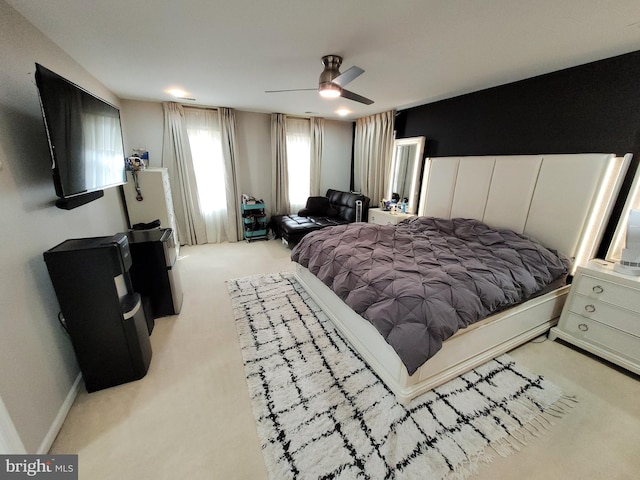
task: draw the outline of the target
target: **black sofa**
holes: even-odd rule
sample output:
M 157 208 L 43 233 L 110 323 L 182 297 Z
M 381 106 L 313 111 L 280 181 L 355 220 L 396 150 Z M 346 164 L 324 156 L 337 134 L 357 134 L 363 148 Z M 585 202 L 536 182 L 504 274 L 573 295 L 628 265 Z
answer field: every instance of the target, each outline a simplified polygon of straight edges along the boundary
M 370 198 L 360 194 L 328 189 L 325 197 L 309 197 L 306 207 L 300 210 L 297 214 L 273 216 L 271 220 L 272 228 L 276 237 L 280 237 L 290 246 L 297 244 L 307 233 L 327 227 L 355 222 L 356 218 L 356 201 L 362 200 L 362 221 L 367 223 Z

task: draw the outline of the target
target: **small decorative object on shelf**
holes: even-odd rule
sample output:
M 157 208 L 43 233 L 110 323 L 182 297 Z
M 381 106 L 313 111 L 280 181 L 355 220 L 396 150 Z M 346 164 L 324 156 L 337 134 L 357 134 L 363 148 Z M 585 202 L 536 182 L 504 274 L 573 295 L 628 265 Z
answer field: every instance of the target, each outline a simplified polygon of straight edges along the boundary
M 253 197 L 242 193 L 242 212 L 244 231 L 244 237 L 247 242 L 258 239 L 267 239 L 267 218 L 265 210 L 265 205 L 263 200 L 257 200 Z
M 143 199 L 142 193 L 139 184 L 137 173 L 138 171 L 146 169 L 148 162 L 148 152 L 144 151 L 144 158 L 147 160 L 144 160 L 140 153 L 144 150 L 136 149 L 134 154 L 126 159 L 126 168 L 131 172 L 134 182 L 135 188 L 137 193 L 136 198 L 138 201 L 142 201 Z

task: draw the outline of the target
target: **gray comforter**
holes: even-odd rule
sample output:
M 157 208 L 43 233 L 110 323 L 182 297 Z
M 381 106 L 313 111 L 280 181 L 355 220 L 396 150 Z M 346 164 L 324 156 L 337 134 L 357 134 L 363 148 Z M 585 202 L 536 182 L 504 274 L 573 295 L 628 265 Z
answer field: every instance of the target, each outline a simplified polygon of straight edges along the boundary
M 357 313 L 372 323 L 395 350 L 411 375 L 440 349 L 443 342 L 457 331 L 494 313 L 524 301 L 568 272 L 569 262 L 565 257 L 524 236 L 509 230 L 492 228 L 476 220 L 420 217 L 394 225 L 381 225 L 358 223 L 326 228 L 307 235 L 292 251 L 291 258 L 311 271 Z

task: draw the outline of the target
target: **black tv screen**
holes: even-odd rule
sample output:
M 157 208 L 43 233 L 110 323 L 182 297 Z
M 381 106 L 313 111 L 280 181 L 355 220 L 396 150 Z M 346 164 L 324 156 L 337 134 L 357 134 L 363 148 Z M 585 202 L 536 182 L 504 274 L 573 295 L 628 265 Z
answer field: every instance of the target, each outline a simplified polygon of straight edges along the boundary
M 106 188 L 126 183 L 125 159 L 119 110 L 113 105 L 104 101 L 59 75 L 36 63 L 36 72 L 35 76 L 51 153 L 53 175 L 56 194 L 62 199 L 98 191 Z

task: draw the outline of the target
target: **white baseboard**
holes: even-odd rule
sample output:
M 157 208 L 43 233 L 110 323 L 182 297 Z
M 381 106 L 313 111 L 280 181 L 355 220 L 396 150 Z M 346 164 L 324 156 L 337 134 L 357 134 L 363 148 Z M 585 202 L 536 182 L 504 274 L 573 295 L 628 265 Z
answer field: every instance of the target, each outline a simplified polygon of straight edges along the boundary
M 74 402 L 79 391 L 82 378 L 81 372 L 78 375 L 57 414 L 42 442 L 37 452 L 39 454 L 47 454 L 60 430 L 65 419 Z

